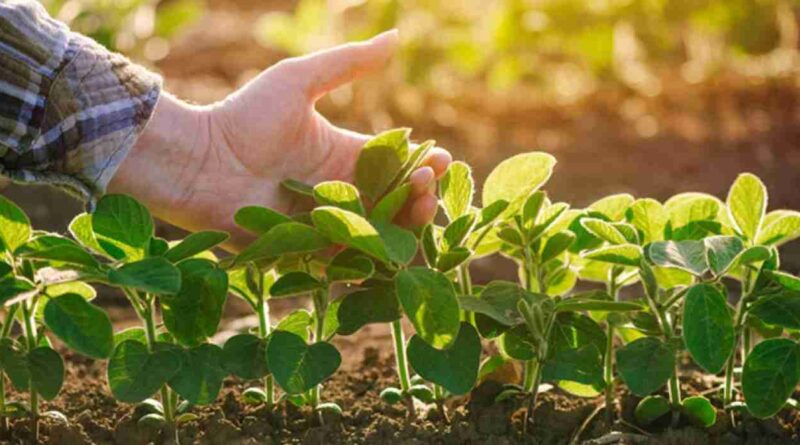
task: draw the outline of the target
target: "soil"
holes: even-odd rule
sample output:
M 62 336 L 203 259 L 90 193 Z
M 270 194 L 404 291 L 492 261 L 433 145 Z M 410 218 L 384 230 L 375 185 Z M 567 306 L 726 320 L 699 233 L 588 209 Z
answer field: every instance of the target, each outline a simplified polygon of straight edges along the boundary
M 601 410 L 602 399 L 581 399 L 553 389 L 542 394 L 534 416 L 536 422 L 528 436 L 521 436 L 521 423 L 524 416 L 524 402 L 511 400 L 493 403 L 503 384 L 491 379 L 484 380 L 470 395 L 450 400 L 446 406 L 450 422 L 444 420 L 436 407 L 419 406 L 419 418 L 408 421 L 404 405 L 388 406 L 377 396 L 382 389 L 397 383 L 392 356 L 374 347 L 367 347 L 361 359 L 339 372 L 324 386 L 324 399 L 340 405 L 345 410 L 341 418 L 326 418 L 324 425 L 307 410 L 282 402 L 276 410 L 241 403 L 240 394 L 251 383 L 232 378 L 226 379 L 218 403 L 205 407 L 196 407 L 191 410 L 198 418 L 183 424 L 180 429 L 181 443 L 209 445 L 254 444 L 498 444 L 567 444 L 587 418 L 595 414 L 582 432 L 579 443 L 728 444 L 800 444 L 800 415 L 794 410 L 784 410 L 775 418 L 763 421 L 744 417 L 733 428 L 720 411 L 717 424 L 709 430 L 696 427 L 682 419 L 677 429 L 663 423 L 643 430 L 633 426 L 633 414 L 638 398 L 621 390 L 618 396 L 622 418 L 609 427 Z M 67 384 L 58 399 L 44 404 L 43 410 L 57 410 L 66 415 L 69 423 L 45 417 L 41 423 L 41 443 L 67 445 L 92 444 L 167 444 L 159 431 L 138 426 L 137 419 L 140 415 L 134 406 L 116 402 L 110 395 L 105 382 L 105 364 L 67 353 Z M 707 391 L 721 382 L 694 372 L 681 378 L 686 395 Z M 29 443 L 31 425 L 27 419 L 17 419 L 12 422 L 10 434 L 1 443 Z M 517 370 L 512 369 L 498 374 L 506 377 L 518 375 Z

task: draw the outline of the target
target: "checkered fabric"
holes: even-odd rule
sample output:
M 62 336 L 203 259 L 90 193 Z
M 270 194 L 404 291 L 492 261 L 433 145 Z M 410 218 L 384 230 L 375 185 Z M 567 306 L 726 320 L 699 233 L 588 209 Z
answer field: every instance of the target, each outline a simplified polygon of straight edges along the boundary
M 87 200 L 90 205 L 105 192 L 106 186 L 140 134 L 152 113 L 160 92 L 161 78 L 117 54 L 110 52 L 92 40 L 72 32 L 63 24 L 50 18 L 42 6 L 34 0 L 0 0 L 0 174 L 19 182 L 52 184 L 63 188 Z

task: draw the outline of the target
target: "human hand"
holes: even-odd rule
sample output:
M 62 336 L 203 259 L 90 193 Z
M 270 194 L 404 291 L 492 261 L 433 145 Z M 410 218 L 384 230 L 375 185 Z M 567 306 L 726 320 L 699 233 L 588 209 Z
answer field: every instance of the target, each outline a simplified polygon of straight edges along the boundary
M 314 109 L 315 102 L 330 91 L 386 64 L 397 46 L 397 31 L 391 31 L 364 42 L 349 44 L 297 58 L 287 59 L 266 70 L 250 82 L 221 102 L 205 107 L 192 107 L 167 94 L 162 95 L 150 122 L 108 187 L 111 191 L 128 193 L 143 201 L 159 218 L 188 230 L 224 230 L 233 233 L 231 247 L 240 246 L 248 240 L 234 225 L 233 216 L 237 209 L 247 205 L 260 205 L 291 213 L 300 206 L 294 195 L 281 190 L 280 181 L 291 178 L 312 184 L 328 180 L 353 182 L 356 160 L 360 149 L 370 137 L 334 126 Z M 436 213 L 435 180 L 445 172 L 452 158 L 447 151 L 438 148 L 431 151 L 423 165 L 409 177 L 414 193 L 396 222 L 410 226 L 422 225 L 432 220 Z

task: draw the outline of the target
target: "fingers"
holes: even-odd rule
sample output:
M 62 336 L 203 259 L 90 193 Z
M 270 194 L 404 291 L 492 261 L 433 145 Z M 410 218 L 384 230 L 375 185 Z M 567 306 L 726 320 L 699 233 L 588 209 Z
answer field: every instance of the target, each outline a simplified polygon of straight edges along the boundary
M 297 70 L 296 75 L 305 79 L 304 83 L 310 96 L 315 100 L 337 87 L 352 81 L 364 74 L 384 67 L 394 53 L 398 43 L 399 37 L 397 30 L 390 30 L 366 41 L 347 44 L 313 53 L 296 59 L 292 65 Z
M 452 155 L 446 150 L 435 146 L 426 156 L 425 160 L 423 161 L 422 165 L 431 167 L 435 174 L 436 179 L 439 179 L 447 170 L 452 160 Z
M 412 189 L 411 196 L 420 196 L 431 193 L 431 189 L 434 184 L 435 174 L 434 169 L 428 166 L 426 166 L 416 170 L 410 175 L 409 180 Z

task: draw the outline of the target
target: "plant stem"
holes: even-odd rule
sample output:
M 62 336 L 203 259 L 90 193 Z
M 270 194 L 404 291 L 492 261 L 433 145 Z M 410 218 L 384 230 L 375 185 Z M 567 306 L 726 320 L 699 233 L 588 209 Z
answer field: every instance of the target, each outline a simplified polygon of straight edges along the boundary
M 445 393 L 444 389 L 440 385 L 434 384 L 433 388 L 434 392 L 434 396 L 435 402 L 440 413 L 443 419 L 446 423 L 450 423 L 450 420 L 448 416 L 444 405 Z
M 266 339 L 269 335 L 271 329 L 270 322 L 269 305 L 262 293 L 258 308 L 259 328 L 259 334 L 262 339 Z M 270 374 L 265 376 L 263 380 L 265 393 L 267 398 L 266 403 L 268 408 L 272 408 L 274 404 L 274 387 L 273 376 Z
M 391 323 L 392 331 L 393 343 L 396 361 L 396 365 L 402 391 L 405 395 L 409 418 L 416 418 L 416 412 L 412 398 L 408 393 L 411 386 L 407 362 L 405 347 L 405 339 L 400 320 L 396 320 Z
M 0 373 L 0 427 L 3 433 L 7 432 L 9 427 L 8 418 L 6 415 L 6 399 L 5 378 L 5 374 Z M 20 305 L 16 304 L 8 308 L 3 322 L 2 329 L 0 332 L 0 339 L 6 339 L 9 335 L 14 321 L 14 317 Z
M 22 304 L 24 324 L 25 333 L 25 337 L 27 344 L 28 354 L 37 347 L 38 342 L 37 335 L 33 319 L 33 308 L 36 301 L 26 301 L 21 303 Z M 38 422 L 39 412 L 39 396 L 32 380 L 29 380 L 29 390 L 31 414 L 31 426 L 33 443 L 38 443 L 39 439 L 39 426 Z
M 615 408 L 614 407 L 615 392 L 614 377 L 614 360 L 613 347 L 615 331 L 614 325 L 607 319 L 606 322 L 607 331 L 606 333 L 607 337 L 606 350 L 604 358 L 605 403 L 606 407 L 606 420 L 610 425 L 613 420 Z M 608 288 L 608 292 L 615 302 L 619 300 L 619 294 L 616 281 L 617 275 L 612 271 L 609 279 Z
M 324 341 L 324 323 L 327 311 L 328 297 L 328 289 L 324 290 L 318 290 L 313 293 L 313 300 L 315 320 L 314 342 L 319 342 Z M 314 387 L 311 391 L 311 405 L 315 410 L 321 401 L 321 384 Z M 320 424 L 324 424 L 324 419 L 321 412 L 319 412 L 318 416 Z
M 145 334 L 148 350 L 153 353 L 157 339 L 155 324 L 155 296 L 147 296 L 145 302 L 142 312 L 143 321 L 145 325 Z M 163 413 L 168 427 L 168 431 L 174 438 L 176 444 L 180 443 L 177 427 L 175 423 L 175 406 L 177 401 L 172 397 L 170 389 L 164 384 L 160 390 L 160 395 L 164 412 Z
M 527 428 L 529 424 L 533 425 L 533 413 L 535 409 L 538 398 L 539 388 L 541 384 L 542 378 L 543 365 L 548 355 L 548 349 L 547 347 L 553 327 L 555 323 L 555 313 L 551 313 L 548 317 L 543 340 L 543 345 L 537 353 L 537 358 L 528 362 L 532 362 L 530 372 L 530 376 L 526 375 L 526 385 L 529 379 L 532 383 L 531 393 L 527 410 L 525 422 L 523 426 L 523 433 L 527 435 Z
M 746 315 L 746 306 L 749 296 L 750 273 L 748 269 L 742 282 L 740 298 L 736 306 L 734 318 L 734 330 L 735 334 L 734 343 L 734 350 L 728 359 L 725 370 L 725 378 L 723 390 L 723 404 L 726 409 L 733 402 L 734 376 L 734 370 L 736 362 L 736 347 L 739 343 L 742 332 Z M 747 352 L 746 353 L 747 346 L 743 343 L 741 361 L 744 363 Z M 745 333 L 745 344 L 747 341 L 747 333 Z M 731 420 L 733 420 L 732 414 L 731 412 Z

